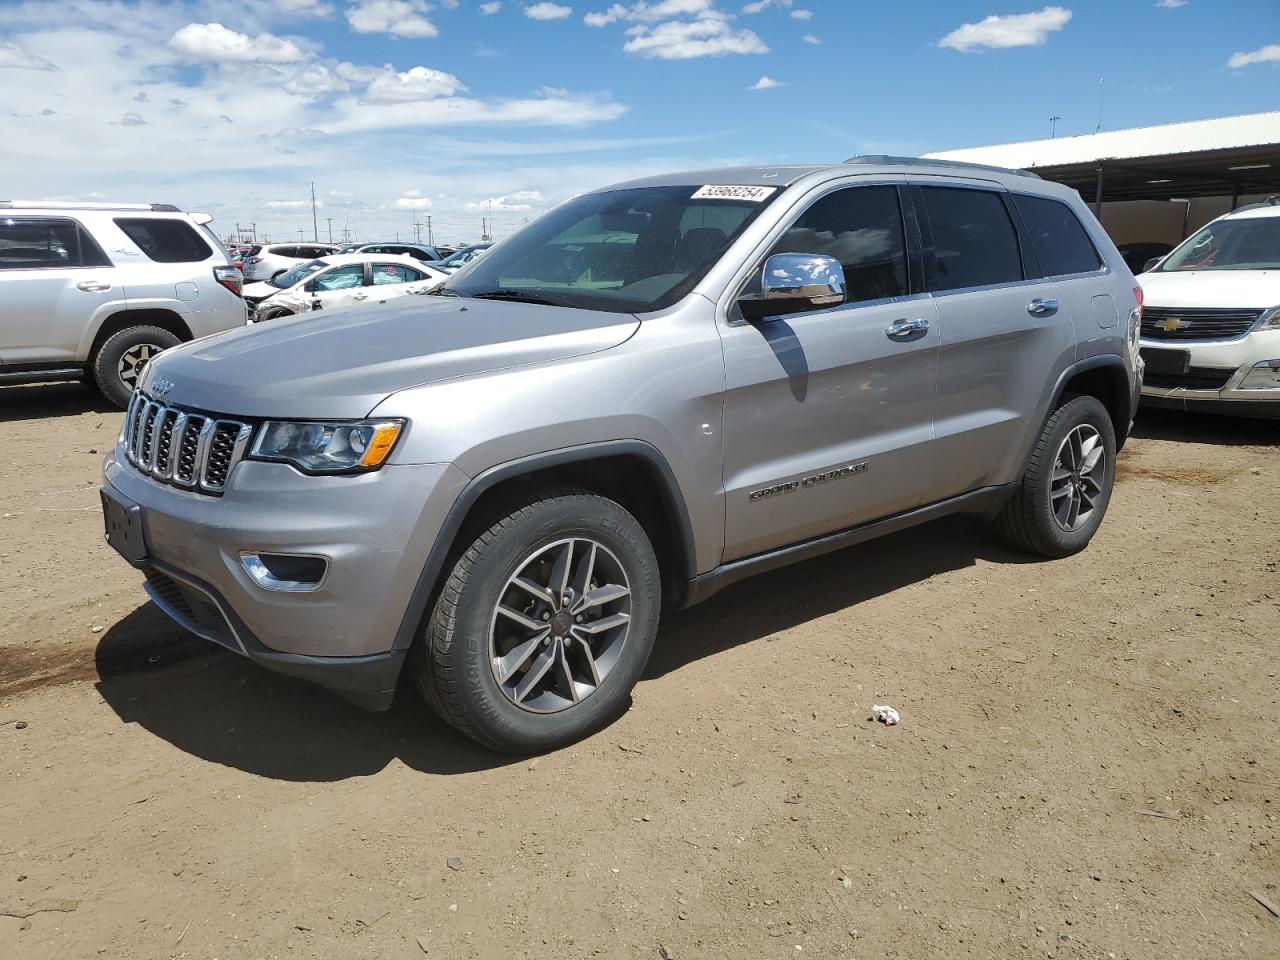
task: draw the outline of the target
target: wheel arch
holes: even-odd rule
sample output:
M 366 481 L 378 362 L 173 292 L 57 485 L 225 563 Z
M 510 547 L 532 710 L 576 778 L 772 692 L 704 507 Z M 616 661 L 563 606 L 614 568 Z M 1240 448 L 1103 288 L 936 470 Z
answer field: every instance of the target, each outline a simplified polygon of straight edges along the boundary
M 1130 379 L 1123 360 L 1119 355 L 1103 354 L 1079 360 L 1062 372 L 1055 388 L 1046 416 L 1051 415 L 1066 397 L 1085 395 L 1093 396 L 1106 408 L 1111 419 L 1119 449 L 1125 441 L 1133 415 Z
M 139 326 L 156 326 L 172 333 L 184 342 L 192 340 L 193 334 L 183 318 L 177 312 L 161 308 L 145 308 L 143 309 L 124 309 L 116 311 L 105 318 L 94 333 L 90 346 L 86 353 L 87 361 L 91 365 L 104 342 L 114 334 L 126 329 Z
M 696 572 L 692 523 L 673 470 L 658 448 L 642 440 L 618 440 L 588 444 L 539 454 L 490 467 L 471 480 L 456 499 L 432 545 L 397 632 L 393 649 L 400 651 L 409 649 L 454 559 L 509 497 L 540 486 L 570 484 L 613 499 L 634 515 L 648 534 L 659 559 L 666 600 L 679 604 Z

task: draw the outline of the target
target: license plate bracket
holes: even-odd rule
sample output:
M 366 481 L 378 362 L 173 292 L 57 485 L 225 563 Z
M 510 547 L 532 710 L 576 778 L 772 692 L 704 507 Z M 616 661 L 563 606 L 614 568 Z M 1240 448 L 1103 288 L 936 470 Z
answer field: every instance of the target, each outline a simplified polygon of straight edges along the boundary
M 141 505 L 101 488 L 100 493 L 102 502 L 106 541 L 130 563 L 142 562 L 148 556 L 143 528 Z
M 1190 369 L 1190 351 L 1144 347 L 1139 351 L 1149 373 L 1172 375 L 1185 375 Z

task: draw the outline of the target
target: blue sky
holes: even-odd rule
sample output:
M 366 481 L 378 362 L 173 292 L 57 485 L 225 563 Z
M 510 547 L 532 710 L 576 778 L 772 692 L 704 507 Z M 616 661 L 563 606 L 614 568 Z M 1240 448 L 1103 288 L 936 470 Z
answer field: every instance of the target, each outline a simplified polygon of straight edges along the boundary
M 836 161 L 855 153 L 910 153 L 1045 137 L 1056 114 L 1060 136 L 1093 131 L 1098 121 L 1099 77 L 1103 77 L 1105 129 L 1280 109 L 1280 5 L 1273 0 L 1069 0 L 1050 5 L 1012 1 L 877 4 L 853 0 L 658 0 L 622 3 L 551 0 L 0 0 L 1 184 L 17 197 L 167 200 L 214 213 L 223 232 L 239 219 L 280 240 L 310 226 L 308 183 L 314 179 L 324 217 L 367 237 L 411 234 L 413 218 L 431 216 L 438 240 L 471 240 L 492 205 L 499 235 L 567 196 L 614 181 L 658 171 L 739 162 Z

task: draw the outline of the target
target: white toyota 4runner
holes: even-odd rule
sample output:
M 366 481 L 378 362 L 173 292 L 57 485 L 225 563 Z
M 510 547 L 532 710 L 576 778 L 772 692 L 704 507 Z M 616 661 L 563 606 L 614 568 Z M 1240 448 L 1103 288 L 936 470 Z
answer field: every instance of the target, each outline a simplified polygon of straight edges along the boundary
M 246 324 L 240 271 L 231 266 L 225 249 L 206 225 L 213 219 L 206 214 L 184 213 L 170 204 L 67 204 L 0 201 L 0 385 L 91 378 L 107 399 L 124 409 L 142 368 L 157 352 L 180 343 Z

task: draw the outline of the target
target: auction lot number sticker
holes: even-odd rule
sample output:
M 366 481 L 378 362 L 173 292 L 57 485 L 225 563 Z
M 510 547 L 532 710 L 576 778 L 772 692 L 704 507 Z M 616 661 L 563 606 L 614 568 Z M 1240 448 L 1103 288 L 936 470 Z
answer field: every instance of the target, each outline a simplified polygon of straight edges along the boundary
M 693 194 L 691 199 L 717 199 L 760 202 L 768 198 L 778 188 L 769 186 L 733 185 L 704 185 Z

